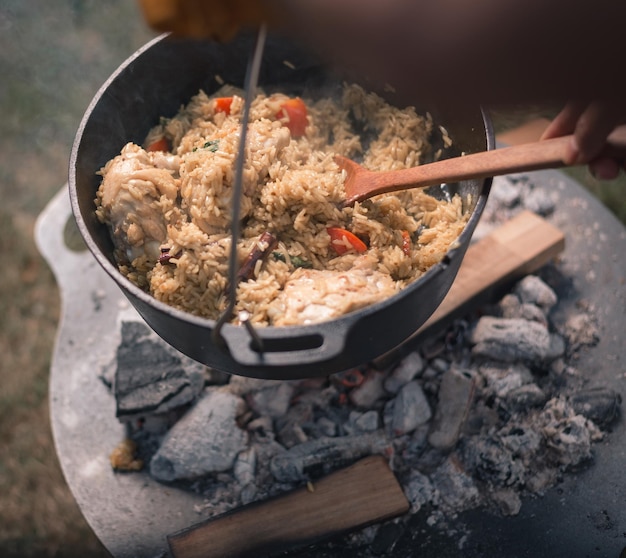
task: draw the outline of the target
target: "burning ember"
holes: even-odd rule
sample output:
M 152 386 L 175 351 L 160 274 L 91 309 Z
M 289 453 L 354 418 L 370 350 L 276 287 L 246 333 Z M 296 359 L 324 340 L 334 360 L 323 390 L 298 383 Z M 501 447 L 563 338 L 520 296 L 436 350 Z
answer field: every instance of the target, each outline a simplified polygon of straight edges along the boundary
M 410 514 L 392 522 L 379 556 L 390 550 L 412 514 L 428 509 L 428 524 L 445 529 L 448 518 L 477 507 L 487 507 L 504 516 L 517 515 L 526 495 L 539 495 L 579 467 L 593 463 L 593 444 L 605 438 L 620 412 L 621 399 L 615 391 L 592 383 L 576 366 L 578 353 L 599 341 L 593 310 L 581 299 L 576 312 L 566 316 L 560 313 L 557 293 L 568 287 L 568 277 L 554 264 L 535 275 L 525 277 L 497 302 L 453 323 L 444 332 L 405 352 L 400 360 L 383 366 L 368 365 L 323 379 L 275 381 L 226 376 L 192 362 L 163 343 L 140 322 L 124 322 L 110 385 L 116 398 L 118 418 L 128 424 L 129 437 L 137 444 L 137 453 L 120 462 L 137 463 L 141 458 L 152 478 L 202 494 L 205 504 L 196 508 L 201 520 L 302 486 L 363 457 L 377 453 L 386 457 L 412 507 Z M 545 215 L 552 211 L 551 198 L 522 177 L 497 179 L 478 235 L 525 207 Z M 355 547 L 371 543 L 383 528 L 374 525 L 350 537 Z

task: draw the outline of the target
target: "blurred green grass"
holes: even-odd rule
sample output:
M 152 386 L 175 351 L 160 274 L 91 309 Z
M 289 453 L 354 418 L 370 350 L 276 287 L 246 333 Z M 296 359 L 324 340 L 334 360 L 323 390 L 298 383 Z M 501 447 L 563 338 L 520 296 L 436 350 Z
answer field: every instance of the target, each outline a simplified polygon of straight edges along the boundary
M 59 313 L 59 298 L 53 276 L 37 252 L 32 235 L 37 216 L 66 181 L 68 160 L 74 134 L 84 111 L 97 89 L 123 60 L 153 36 L 145 27 L 132 0 L 0 0 L 0 193 L 0 260 L 4 266 L 0 287 L 0 437 L 0 557 L 7 558 L 91 556 L 107 556 L 80 513 L 64 481 L 55 454 L 48 418 L 48 372 Z M 594 180 L 582 169 L 575 169 L 572 174 L 597 195 L 626 224 L 626 178 L 605 184 Z M 507 129 L 533 116 L 546 116 L 545 111 L 533 106 L 494 115 L 497 130 Z
M 102 83 L 123 60 L 153 36 L 145 27 L 134 2 L 123 0 L 30 0 L 0 0 L 0 185 L 0 257 L 4 268 L 0 285 L 0 501 L 0 556 L 7 558 L 91 556 L 108 556 L 84 520 L 65 483 L 56 456 L 49 423 L 48 378 L 51 354 L 59 315 L 59 298 L 54 278 L 35 247 L 33 229 L 36 217 L 67 180 L 67 166 L 73 137 L 88 103 Z

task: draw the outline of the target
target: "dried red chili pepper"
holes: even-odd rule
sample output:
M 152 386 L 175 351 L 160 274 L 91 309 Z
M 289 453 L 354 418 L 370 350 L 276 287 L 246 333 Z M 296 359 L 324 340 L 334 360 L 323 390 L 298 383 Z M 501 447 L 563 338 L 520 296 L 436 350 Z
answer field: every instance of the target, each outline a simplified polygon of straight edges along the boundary
M 174 258 L 179 258 L 183 252 L 179 252 L 175 255 L 171 255 L 170 250 L 170 248 L 166 247 L 162 247 L 161 249 L 161 253 L 158 259 L 158 262 L 162 265 L 164 265 L 169 264 L 171 259 Z
M 257 261 L 264 259 L 278 244 L 278 238 L 271 233 L 266 231 L 259 238 L 254 247 L 248 255 L 246 259 L 243 263 L 237 274 L 237 281 L 252 279 L 254 271 Z

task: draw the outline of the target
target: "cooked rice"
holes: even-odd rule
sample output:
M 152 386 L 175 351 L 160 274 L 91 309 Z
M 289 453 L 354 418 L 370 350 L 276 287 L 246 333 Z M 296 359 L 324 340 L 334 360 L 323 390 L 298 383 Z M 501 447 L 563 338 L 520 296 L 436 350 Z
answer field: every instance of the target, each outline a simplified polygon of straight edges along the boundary
M 364 166 L 374 170 L 403 169 L 421 164 L 430 151 L 429 139 L 434 126 L 430 116 L 419 116 L 413 108 L 398 109 L 356 85 L 346 85 L 341 99 L 306 100 L 309 121 L 304 137 L 293 138 L 277 115 L 287 96 L 280 94 L 259 94 L 252 105 L 241 203 L 242 229 L 237 251 L 241 264 L 265 231 L 271 231 L 279 241 L 270 255 L 255 264 L 252 279 L 238 283 L 235 317 L 241 309 L 249 312 L 254 325 L 285 325 L 322 321 L 393 295 L 439 262 L 466 225 L 461 199 L 439 200 L 418 189 L 382 196 L 342 209 L 344 175 L 333 160 L 335 154 L 361 159 Z M 159 301 L 199 316 L 216 319 L 225 308 L 228 276 L 230 201 L 243 105 L 242 93 L 226 85 L 212 98 L 200 91 L 173 119 L 165 119 L 148 134 L 145 145 L 165 136 L 173 147 L 171 153 L 149 152 L 131 143 L 101 170 L 103 178 L 96 201 L 98 217 L 111 227 L 120 272 Z M 366 240 L 367 250 L 363 255 L 351 250 L 339 256 L 326 229 L 339 226 Z M 305 294 L 319 300 L 303 300 L 292 317 L 286 317 L 293 297 L 297 297 L 300 280 Z M 230 114 L 215 112 L 214 97 L 233 96 Z M 335 286 L 346 280 L 353 299 L 343 301 Z M 355 120 L 371 139 L 367 145 L 352 127 Z M 350 249 L 349 240 L 338 240 Z M 159 251 L 168 255 L 159 261 Z

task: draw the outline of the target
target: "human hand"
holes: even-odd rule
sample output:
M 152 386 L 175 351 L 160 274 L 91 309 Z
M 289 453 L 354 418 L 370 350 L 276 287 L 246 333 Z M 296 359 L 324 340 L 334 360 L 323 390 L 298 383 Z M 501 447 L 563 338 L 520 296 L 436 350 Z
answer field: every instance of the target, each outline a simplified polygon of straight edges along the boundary
M 568 164 L 588 164 L 591 173 L 600 180 L 610 180 L 616 178 L 622 168 L 626 168 L 626 160 L 609 156 L 603 152 L 607 138 L 618 125 L 626 123 L 626 105 L 620 103 L 596 101 L 589 103 L 573 102 L 567 104 L 548 126 L 541 139 L 547 139 L 568 134 L 574 134 L 567 158 L 564 162 Z
M 258 27 L 264 22 L 276 20 L 277 16 L 270 2 L 263 0 L 139 0 L 139 4 L 148 25 L 158 32 L 171 32 L 175 35 L 196 38 L 211 38 L 223 42 L 231 39 L 244 27 Z

